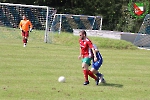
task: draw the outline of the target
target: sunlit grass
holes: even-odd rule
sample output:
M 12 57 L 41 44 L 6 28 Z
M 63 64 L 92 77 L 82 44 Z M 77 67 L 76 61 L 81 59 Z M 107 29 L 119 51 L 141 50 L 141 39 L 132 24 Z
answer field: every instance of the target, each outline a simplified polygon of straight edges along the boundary
M 78 36 L 74 36 L 71 34 L 63 33 L 65 34 L 54 34 L 54 43 L 44 43 L 44 32 L 34 30 L 30 35 L 28 44 L 26 48 L 23 47 L 22 40 L 20 34 L 20 30 L 16 29 L 1 29 L 0 40 L 0 100 L 150 100 L 149 94 L 150 90 L 149 84 L 150 84 L 149 76 L 150 76 L 149 70 L 150 70 L 149 64 L 150 65 L 149 59 L 150 51 L 136 49 L 134 46 L 124 41 L 119 41 L 127 46 L 124 48 L 123 47 L 115 48 L 118 46 L 108 47 L 116 44 L 121 45 L 117 42 L 120 40 L 111 40 L 107 39 L 90 37 L 90 39 L 94 41 L 94 43 L 98 45 L 103 56 L 104 62 L 100 70 L 104 75 L 107 82 L 106 84 L 101 84 L 98 86 L 95 85 L 95 81 L 90 78 L 90 83 L 87 87 L 82 85 L 84 81 L 81 65 L 81 61 L 77 59 L 79 52 Z M 57 78 L 62 75 L 66 77 L 66 83 L 58 83 Z M 113 42 L 107 44 L 108 41 L 112 41 Z M 108 46 L 101 46 L 106 44 Z M 125 48 L 130 46 L 131 48 Z

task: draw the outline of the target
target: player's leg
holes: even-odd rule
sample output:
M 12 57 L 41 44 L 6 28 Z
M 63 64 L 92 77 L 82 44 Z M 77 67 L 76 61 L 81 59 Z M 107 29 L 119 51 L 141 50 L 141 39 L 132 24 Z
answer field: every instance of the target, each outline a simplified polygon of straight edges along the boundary
M 85 79 L 84 85 L 85 85 L 89 84 L 88 75 L 97 81 L 99 81 L 99 80 L 88 68 L 90 64 L 91 60 L 91 58 L 83 58 L 82 61 L 82 66 Z
M 89 84 L 88 75 L 88 64 L 87 64 L 84 62 L 82 62 L 82 66 L 84 77 L 85 81 L 84 84 L 85 85 Z
M 26 43 L 27 43 L 29 35 L 29 32 L 25 32 L 25 37 Z
M 102 64 L 102 63 L 101 59 L 100 61 L 94 62 L 92 65 L 91 72 L 94 73 L 98 78 L 99 76 L 100 82 L 103 80 L 103 74 L 102 74 L 98 71 L 100 68 Z
M 28 39 L 29 35 L 29 32 L 25 32 L 25 42 L 24 44 L 26 47 Z
M 22 31 L 22 41 L 24 45 L 25 48 L 26 39 L 25 41 L 25 33 L 26 32 Z
M 86 70 L 88 70 L 88 75 L 92 78 L 97 82 L 97 86 L 99 82 L 99 78 L 94 75 L 88 68 L 91 64 L 91 58 L 86 58 L 84 59 L 85 61 L 84 62 L 88 65 Z
M 98 77 L 99 77 L 100 82 L 101 81 L 103 77 L 103 73 L 102 75 L 97 69 L 94 68 L 96 67 L 92 67 L 91 70 L 92 73 L 94 74 Z
M 99 77 L 96 77 L 94 73 L 90 70 L 89 71 L 89 76 L 94 79 L 95 79 L 96 83 L 97 86 L 99 83 Z
M 97 80 L 97 77 L 93 74 L 94 73 L 89 70 L 88 73 L 90 77 L 96 80 Z

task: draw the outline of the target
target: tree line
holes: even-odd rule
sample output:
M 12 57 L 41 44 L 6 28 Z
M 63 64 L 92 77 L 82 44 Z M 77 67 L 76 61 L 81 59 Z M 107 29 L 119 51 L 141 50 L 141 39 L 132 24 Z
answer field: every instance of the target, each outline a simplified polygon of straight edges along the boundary
M 103 18 L 103 22 L 102 29 L 105 30 L 123 31 L 126 32 L 138 32 L 139 29 L 142 23 L 144 18 L 137 19 L 132 16 L 129 11 L 128 8 L 129 2 L 132 0 L 0 0 L 0 2 L 14 3 L 18 4 L 25 4 L 36 5 L 53 7 L 57 9 L 57 13 L 60 14 L 76 14 L 83 15 L 98 16 L 102 16 Z M 148 0 L 149 1 L 150 3 L 150 0 Z M 140 1 L 142 0 L 138 0 Z

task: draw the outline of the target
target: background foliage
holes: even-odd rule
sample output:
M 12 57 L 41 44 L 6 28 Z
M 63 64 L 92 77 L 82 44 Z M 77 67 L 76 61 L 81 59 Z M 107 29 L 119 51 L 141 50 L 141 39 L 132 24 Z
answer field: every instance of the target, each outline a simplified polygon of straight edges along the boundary
M 138 32 L 139 29 L 142 23 L 143 19 L 136 19 L 132 17 L 129 13 L 128 9 L 128 5 L 130 0 L 0 0 L 0 2 L 18 3 L 25 4 L 38 5 L 54 7 L 57 9 L 57 13 L 72 14 L 90 15 L 99 16 L 103 16 L 103 25 L 102 29 L 105 30 L 111 30 L 129 32 Z M 150 3 L 150 0 L 148 0 L 149 1 Z

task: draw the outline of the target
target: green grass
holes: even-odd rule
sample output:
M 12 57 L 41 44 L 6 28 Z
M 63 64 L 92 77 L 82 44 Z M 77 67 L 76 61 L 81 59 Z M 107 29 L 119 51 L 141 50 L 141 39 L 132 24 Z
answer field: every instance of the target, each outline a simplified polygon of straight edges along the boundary
M 104 58 L 104 62 L 100 70 L 105 76 L 107 83 L 96 86 L 94 80 L 90 78 L 90 83 L 87 87 L 82 85 L 84 81 L 81 66 L 81 61 L 77 59 L 79 54 L 78 36 L 74 36 L 71 34 L 64 33 L 62 34 L 55 34 L 53 40 L 53 44 L 44 43 L 44 35 L 43 31 L 33 31 L 30 35 L 29 42 L 26 48 L 23 47 L 21 36 L 19 35 L 20 31 L 16 29 L 0 28 L 1 31 L 0 36 L 0 96 L 0 100 L 149 100 L 150 87 L 149 86 L 150 82 L 149 78 L 150 74 L 150 61 L 150 51 L 136 49 L 132 44 L 125 41 L 92 37 L 88 37 L 96 44 L 97 44 Z M 66 83 L 58 83 L 57 78 L 62 75 L 66 77 Z

